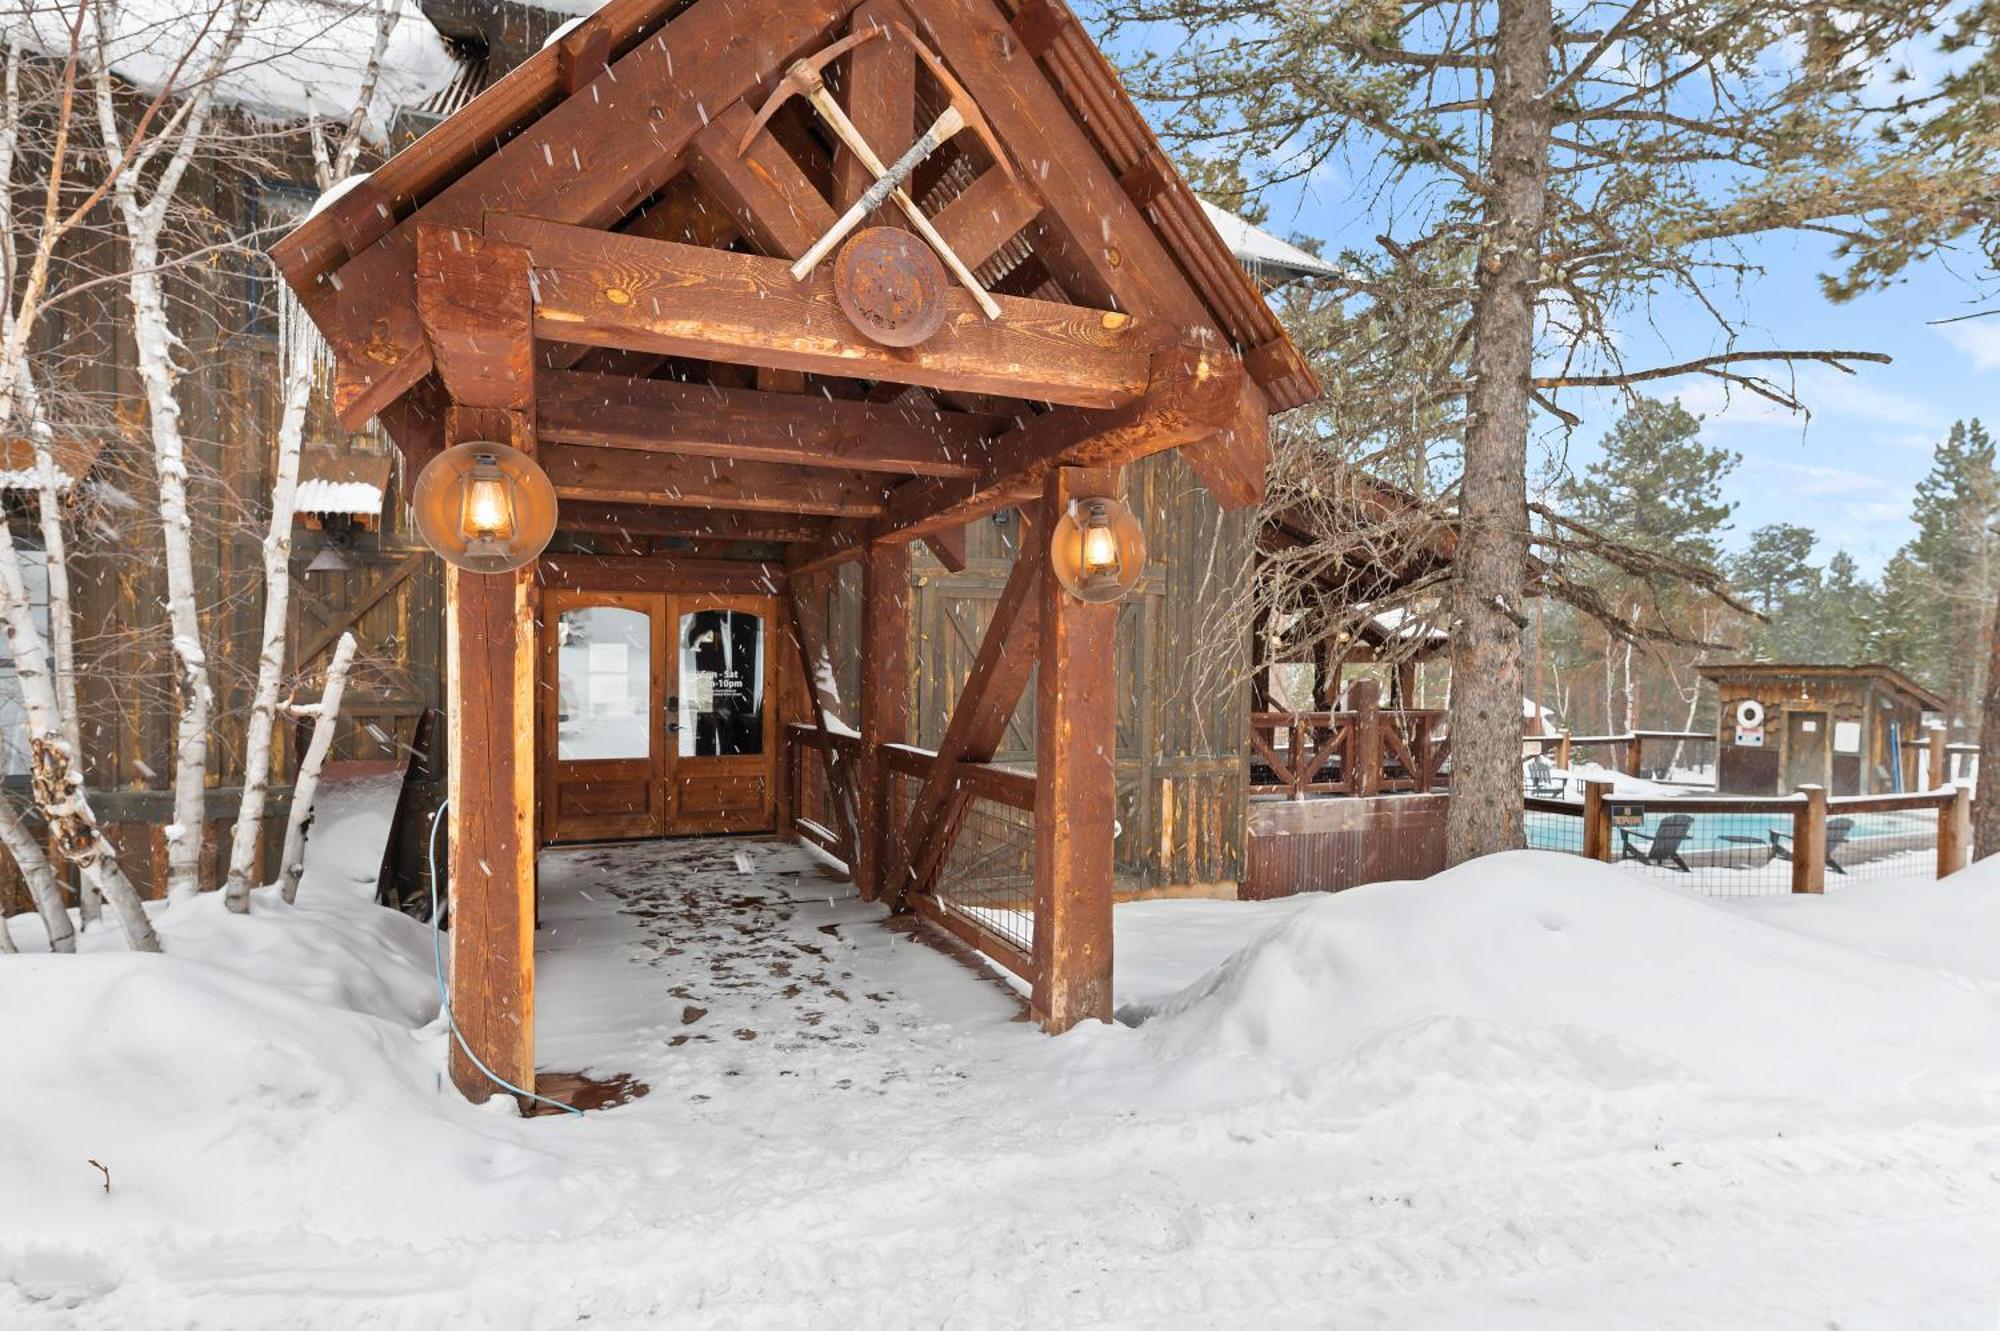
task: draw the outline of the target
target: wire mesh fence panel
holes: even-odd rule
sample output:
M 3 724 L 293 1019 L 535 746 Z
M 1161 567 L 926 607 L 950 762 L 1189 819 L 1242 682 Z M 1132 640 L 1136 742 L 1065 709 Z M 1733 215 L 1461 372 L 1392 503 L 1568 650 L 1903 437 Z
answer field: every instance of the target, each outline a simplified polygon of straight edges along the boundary
M 1936 877 L 1939 811 L 1933 808 L 1874 812 L 1833 809 L 1827 821 L 1827 888 L 1833 890 L 1850 881 Z
M 1712 896 L 1782 895 L 1792 890 L 1792 813 L 1782 809 L 1770 812 L 1675 812 L 1669 802 L 1648 807 L 1640 825 L 1613 827 L 1611 851 L 1616 864 L 1657 881 Z
M 1031 812 L 975 797 L 968 800 L 937 882 L 936 894 L 939 904 L 1025 954 L 1032 955 L 1034 943 L 1033 879 L 1034 875 L 1034 834 Z
M 1527 845 L 1532 849 L 1582 855 L 1584 851 L 1584 821 L 1579 810 L 1573 813 L 1559 812 L 1544 808 L 1530 807 L 1524 810 L 1524 828 Z

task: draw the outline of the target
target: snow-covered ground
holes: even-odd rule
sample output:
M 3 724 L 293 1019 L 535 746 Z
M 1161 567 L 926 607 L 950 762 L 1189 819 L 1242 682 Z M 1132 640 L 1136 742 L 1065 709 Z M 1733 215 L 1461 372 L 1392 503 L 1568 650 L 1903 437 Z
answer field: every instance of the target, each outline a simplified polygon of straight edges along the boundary
M 636 1074 L 652 1093 L 608 1113 L 529 1120 L 465 1104 L 440 1082 L 428 931 L 369 905 L 360 889 L 310 876 L 293 911 L 262 896 L 248 922 L 203 899 L 162 914 L 168 955 L 0 959 L 0 1327 L 841 1327 L 1980 1328 L 2000 1316 L 2000 867 L 1937 883 L 1862 884 L 1823 898 L 1710 903 L 1574 857 L 1519 853 L 1428 880 L 1271 903 L 1152 901 L 1118 908 L 1118 1025 L 1041 1038 L 1008 990 L 880 921 L 797 849 L 751 840 L 572 850 L 545 861 L 539 1023 L 545 1067 Z

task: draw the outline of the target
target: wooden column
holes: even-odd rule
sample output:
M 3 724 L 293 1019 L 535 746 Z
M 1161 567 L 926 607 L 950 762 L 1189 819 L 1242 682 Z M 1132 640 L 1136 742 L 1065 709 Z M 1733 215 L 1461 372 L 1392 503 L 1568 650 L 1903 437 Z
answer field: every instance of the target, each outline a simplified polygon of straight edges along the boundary
M 1354 738 L 1351 751 L 1354 757 L 1353 794 L 1359 798 L 1380 794 L 1382 774 L 1382 750 L 1379 705 L 1379 683 L 1371 678 L 1361 678 L 1353 686 Z
M 1111 1021 L 1113 1007 L 1112 980 L 1116 714 L 1115 641 L 1118 604 L 1085 604 L 1067 593 L 1050 570 L 1042 575 L 1037 681 L 1034 876 L 1034 1015 L 1048 1033 L 1060 1033 L 1085 1020 Z M 1074 496 L 1117 495 L 1117 472 L 1058 469 L 1050 475 L 1045 496 L 1045 522 L 1036 526 L 1043 541 Z
M 1642 752 L 1642 740 L 1636 732 L 1625 737 L 1624 770 L 1627 775 L 1637 777 L 1641 776 Z
M 1792 889 L 1793 893 L 1816 894 L 1824 892 L 1826 865 L 1827 791 L 1821 784 L 1800 786 L 1798 793 L 1805 797 L 1805 803 L 1794 815 L 1792 855 Z
M 909 633 L 911 590 L 909 544 L 871 543 L 863 559 L 860 698 L 860 759 L 856 787 L 856 860 L 853 877 L 862 898 L 873 901 L 880 894 L 890 821 L 887 770 L 881 760 L 880 745 L 907 741 L 910 682 Z
M 1567 727 L 1558 732 L 1555 752 L 1556 756 L 1555 766 L 1559 769 L 1566 771 L 1570 768 L 1571 760 L 1571 732 Z
M 1933 728 L 1927 734 L 1927 790 L 1940 790 L 1947 782 L 1947 732 L 1941 728 Z
M 1615 791 L 1614 783 L 1605 781 L 1589 780 L 1584 782 L 1583 831 L 1583 854 L 1587 858 L 1608 862 L 1613 859 L 1612 843 L 1613 839 L 1609 812 L 1604 803 Z
M 535 715 L 537 583 L 532 565 L 509 575 L 446 570 L 446 672 L 450 866 L 451 1012 L 466 1045 L 500 1078 L 526 1090 L 534 1089 Z M 444 433 L 447 447 L 474 439 L 495 440 L 535 453 L 532 308 L 526 253 L 468 232 L 426 227 L 418 233 L 418 302 L 434 364 L 449 394 Z M 500 1090 L 455 1040 L 450 1049 L 451 1080 L 468 1099 L 485 1100 Z

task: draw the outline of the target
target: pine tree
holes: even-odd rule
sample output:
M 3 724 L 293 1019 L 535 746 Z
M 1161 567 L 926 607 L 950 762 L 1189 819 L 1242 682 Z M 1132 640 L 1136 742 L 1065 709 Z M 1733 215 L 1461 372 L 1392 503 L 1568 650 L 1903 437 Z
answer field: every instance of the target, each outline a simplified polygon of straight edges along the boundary
M 1979 420 L 1956 422 L 1934 452 L 1932 467 L 1917 487 L 1912 514 L 1918 533 L 1893 558 L 1885 576 L 1884 607 L 1890 661 L 1946 696 L 1953 729 L 1963 732 L 1972 726 L 1985 688 L 1986 646 L 2000 584 L 2000 541 L 1991 526 L 2000 514 L 2000 481 L 1994 442 Z

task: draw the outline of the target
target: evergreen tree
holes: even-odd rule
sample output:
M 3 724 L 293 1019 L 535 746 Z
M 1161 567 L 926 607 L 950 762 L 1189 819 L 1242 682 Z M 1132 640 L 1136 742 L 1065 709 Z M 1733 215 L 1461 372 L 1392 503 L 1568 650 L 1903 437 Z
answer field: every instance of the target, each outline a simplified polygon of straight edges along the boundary
M 1817 539 L 1812 529 L 1794 524 L 1768 524 L 1753 531 L 1747 548 L 1732 561 L 1730 570 L 1733 581 L 1748 602 L 1765 615 L 1776 619 L 1785 615 L 1798 599 L 1817 588 L 1820 575 L 1809 559 Z
M 1994 442 L 1979 420 L 1956 422 L 1934 452 L 1932 466 L 1917 488 L 1912 515 L 1918 534 L 1895 555 L 1885 573 L 1881 632 L 1886 659 L 1946 696 L 1953 729 L 1970 729 L 1985 686 L 1986 646 L 2000 584 L 2000 541 L 1992 527 L 2000 512 L 2000 479 Z

